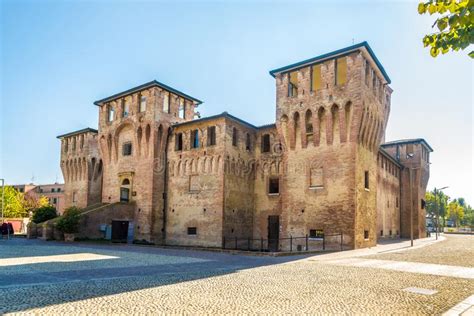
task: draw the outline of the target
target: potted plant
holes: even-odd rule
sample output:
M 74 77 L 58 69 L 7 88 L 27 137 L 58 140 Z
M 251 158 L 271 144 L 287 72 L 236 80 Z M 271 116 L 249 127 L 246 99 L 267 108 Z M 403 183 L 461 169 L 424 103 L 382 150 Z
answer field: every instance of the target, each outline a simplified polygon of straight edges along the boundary
M 60 231 L 64 233 L 64 238 L 66 242 L 73 242 L 75 238 L 74 234 L 78 232 L 80 216 L 80 210 L 76 207 L 68 207 L 65 211 L 63 215 L 59 219 L 56 226 Z

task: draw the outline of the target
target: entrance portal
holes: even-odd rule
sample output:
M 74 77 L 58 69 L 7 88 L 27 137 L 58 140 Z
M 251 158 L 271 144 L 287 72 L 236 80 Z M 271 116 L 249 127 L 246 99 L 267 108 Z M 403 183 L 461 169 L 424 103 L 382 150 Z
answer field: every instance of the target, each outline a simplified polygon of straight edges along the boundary
M 278 251 L 279 247 L 279 216 L 269 216 L 268 219 L 268 250 L 272 252 L 274 252 Z

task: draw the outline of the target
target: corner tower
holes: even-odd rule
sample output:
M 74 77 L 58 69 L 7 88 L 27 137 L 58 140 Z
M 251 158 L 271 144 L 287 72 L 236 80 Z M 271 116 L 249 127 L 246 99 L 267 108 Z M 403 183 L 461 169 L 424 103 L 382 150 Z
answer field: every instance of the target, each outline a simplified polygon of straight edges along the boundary
M 271 71 L 270 73 L 276 80 L 276 127 L 284 148 L 283 159 L 286 171 L 282 177 L 281 195 L 282 205 L 282 215 L 281 230 L 286 231 L 288 235 L 303 236 L 311 231 L 323 231 L 327 236 L 344 232 L 344 243 L 350 247 L 357 248 L 376 245 L 376 180 L 378 147 L 383 140 L 390 109 L 390 79 L 368 44 L 364 42 L 352 46 Z
M 135 204 L 133 225 L 134 239 L 158 243 L 163 243 L 165 221 L 164 210 L 166 198 L 165 192 L 166 180 L 166 149 L 169 138 L 169 129 L 172 124 L 187 121 L 194 119 L 196 107 L 203 102 L 157 81 L 152 81 L 147 83 L 100 100 L 94 103 L 99 107 L 99 146 L 104 168 L 103 175 L 103 182 L 102 201 L 108 203 L 119 202 Z

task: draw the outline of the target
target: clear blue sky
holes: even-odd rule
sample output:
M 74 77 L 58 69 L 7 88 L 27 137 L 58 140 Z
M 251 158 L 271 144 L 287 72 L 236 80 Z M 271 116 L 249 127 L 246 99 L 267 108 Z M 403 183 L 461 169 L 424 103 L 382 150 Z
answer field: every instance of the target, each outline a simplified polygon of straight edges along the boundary
M 156 79 L 204 101 L 199 110 L 204 116 L 227 111 L 257 125 L 274 122 L 275 104 L 274 79 L 268 74 L 269 70 L 366 40 L 370 44 L 392 79 L 392 110 L 387 132 L 387 140 L 418 137 L 424 137 L 433 147 L 430 188 L 448 185 L 447 193 L 454 197 L 463 196 L 474 205 L 473 170 L 473 65 L 466 52 L 454 53 L 433 59 L 420 43 L 424 34 L 430 32 L 434 17 L 417 15 L 417 2 L 355 1 L 294 2 L 220 1 L 211 2 L 99 1 L 43 1 L 1 0 L 1 121 L 1 162 L 0 177 L 5 177 L 9 184 L 30 182 L 33 175 L 36 183 L 63 181 L 59 165 L 60 144 L 56 135 L 86 127 L 97 127 L 98 110 L 93 101 L 151 80 Z

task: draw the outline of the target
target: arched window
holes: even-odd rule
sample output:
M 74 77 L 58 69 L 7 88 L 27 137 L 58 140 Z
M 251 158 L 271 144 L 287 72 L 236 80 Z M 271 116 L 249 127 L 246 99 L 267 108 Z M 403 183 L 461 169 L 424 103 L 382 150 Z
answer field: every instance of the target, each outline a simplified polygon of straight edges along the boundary
M 130 185 L 130 183 L 129 179 L 125 178 L 122 182 L 122 185 Z
M 313 140 L 313 131 L 312 114 L 311 110 L 308 109 L 306 112 L 305 117 L 305 122 L 306 136 L 306 140 L 307 144 L 311 143 Z

